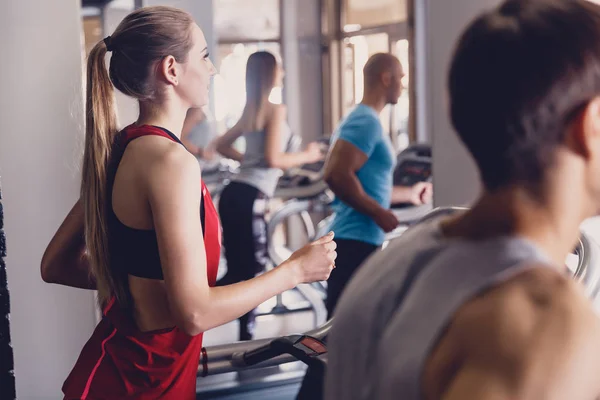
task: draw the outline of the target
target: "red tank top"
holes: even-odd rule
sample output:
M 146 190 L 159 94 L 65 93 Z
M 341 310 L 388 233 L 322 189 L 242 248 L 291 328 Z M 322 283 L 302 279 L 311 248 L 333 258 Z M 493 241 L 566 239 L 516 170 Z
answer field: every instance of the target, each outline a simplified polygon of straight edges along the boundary
M 66 399 L 137 399 L 141 400 L 158 399 L 196 399 L 196 380 L 202 343 L 202 334 L 192 337 L 176 328 L 150 332 L 143 332 L 138 329 L 130 313 L 117 305 L 113 299 L 103 311 L 103 318 L 84 347 L 72 371 L 64 383 L 62 390 Z M 208 281 L 210 286 L 214 286 L 218 270 L 221 242 L 219 221 L 217 213 L 205 184 L 200 182 L 204 208 L 204 240 L 206 252 Z M 149 126 L 129 127 L 124 130 L 123 140 L 129 141 L 136 137 L 148 135 L 158 135 L 180 143 L 179 139 L 163 129 Z

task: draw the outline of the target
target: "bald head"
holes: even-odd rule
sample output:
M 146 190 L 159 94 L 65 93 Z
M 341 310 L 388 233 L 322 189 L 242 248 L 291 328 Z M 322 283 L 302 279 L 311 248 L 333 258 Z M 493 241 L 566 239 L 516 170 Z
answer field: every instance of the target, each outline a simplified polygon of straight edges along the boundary
M 377 53 L 370 57 L 363 70 L 364 77 L 365 93 L 379 93 L 385 97 L 386 102 L 391 103 L 395 103 L 400 95 L 402 89 L 401 80 L 404 75 L 400 61 L 394 55 L 387 53 Z
M 400 66 L 400 62 L 394 55 L 387 53 L 377 53 L 370 57 L 365 65 L 363 71 L 366 84 L 376 84 L 384 73 L 395 73 Z

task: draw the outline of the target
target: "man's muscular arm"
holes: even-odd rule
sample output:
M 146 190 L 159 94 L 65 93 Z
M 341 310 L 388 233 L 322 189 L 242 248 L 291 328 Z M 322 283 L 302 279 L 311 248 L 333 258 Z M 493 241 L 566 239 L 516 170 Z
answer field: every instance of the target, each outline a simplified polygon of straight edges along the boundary
M 592 399 L 600 397 L 600 383 L 596 372 L 600 366 L 600 335 L 599 323 L 590 303 L 577 284 L 548 268 L 538 268 L 524 273 L 498 288 L 487 293 L 464 307 L 457 315 L 448 332 L 460 352 L 460 366 L 441 397 L 445 400 L 479 399 L 484 400 L 516 400 L 539 399 L 553 400 L 572 399 Z
M 340 200 L 359 212 L 368 216 L 372 219 L 386 232 L 393 231 L 398 225 L 398 220 L 392 212 L 384 208 L 374 199 L 367 194 L 356 174 L 368 160 L 368 156 L 354 145 L 341 138 L 335 144 L 331 150 L 325 165 L 324 179 L 331 189 Z

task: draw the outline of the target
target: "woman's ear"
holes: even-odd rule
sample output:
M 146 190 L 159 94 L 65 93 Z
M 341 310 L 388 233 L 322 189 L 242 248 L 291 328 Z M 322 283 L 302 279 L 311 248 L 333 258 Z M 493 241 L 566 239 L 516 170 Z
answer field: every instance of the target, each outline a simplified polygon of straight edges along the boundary
M 178 85 L 179 77 L 179 71 L 177 67 L 177 62 L 173 56 L 167 56 L 161 60 L 158 66 L 158 78 L 162 80 L 166 83 L 176 86 Z

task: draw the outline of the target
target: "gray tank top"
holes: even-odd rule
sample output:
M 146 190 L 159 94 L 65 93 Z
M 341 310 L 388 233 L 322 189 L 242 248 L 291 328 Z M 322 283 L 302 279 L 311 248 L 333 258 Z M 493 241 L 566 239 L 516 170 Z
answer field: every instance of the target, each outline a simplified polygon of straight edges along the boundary
M 476 242 L 442 237 L 439 218 L 412 228 L 382 251 L 376 253 L 364 264 L 346 288 L 336 311 L 335 322 L 328 339 L 329 359 L 325 398 L 329 400 L 388 399 L 420 400 L 422 371 L 433 347 L 445 330 L 453 315 L 461 306 L 481 292 L 505 281 L 531 267 L 533 263 L 552 265 L 551 260 L 527 239 L 515 237 L 502 237 Z
M 245 148 L 243 160 L 240 164 L 240 171 L 232 180 L 250 185 L 256 188 L 269 197 L 273 196 L 279 179 L 284 172 L 276 168 L 269 168 L 265 156 L 265 151 L 266 133 L 264 129 L 260 131 L 250 132 L 242 134 L 245 141 Z M 281 151 L 286 151 L 291 135 L 291 131 L 286 123 L 283 134 Z

